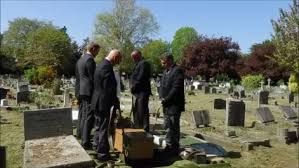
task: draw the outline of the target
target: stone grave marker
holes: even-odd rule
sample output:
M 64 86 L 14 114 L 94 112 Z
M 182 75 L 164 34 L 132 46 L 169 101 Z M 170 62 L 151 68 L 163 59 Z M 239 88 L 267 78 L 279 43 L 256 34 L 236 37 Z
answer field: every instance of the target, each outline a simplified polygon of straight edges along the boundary
M 22 92 L 29 91 L 29 85 L 26 83 L 18 82 L 17 85 L 17 92 Z
M 211 93 L 216 94 L 217 93 L 217 89 L 213 87 L 212 89 L 211 87 Z
M 24 112 L 24 134 L 25 140 L 24 157 L 24 161 L 23 168 L 63 168 L 68 167 L 77 168 L 82 167 L 86 168 L 90 168 L 94 166 L 94 164 L 92 160 L 86 152 L 78 142 L 72 134 L 72 112 L 71 108 L 60 108 L 56 109 L 48 109 L 29 111 Z
M 280 106 L 280 107 L 284 114 L 284 117 L 287 119 L 293 119 L 297 118 L 296 112 L 289 106 Z
M 258 104 L 268 104 L 268 101 L 269 91 L 259 91 L 258 94 Z
M 0 89 L 0 99 L 5 99 L 7 94 L 7 89 L 1 88 Z
M 21 103 L 22 102 L 29 102 L 30 95 L 30 91 L 24 91 L 22 92 L 17 92 L 16 97 L 17 104 Z
M 210 89 L 209 86 L 203 86 L 204 94 L 208 94 Z
M 199 111 L 194 111 L 192 112 L 193 120 L 197 128 L 198 127 L 201 125 L 206 126 L 208 126 L 210 124 L 210 120 L 209 113 L 207 110 L 197 110 Z
M 240 126 L 244 127 L 245 115 L 245 103 L 241 100 L 237 100 L 228 98 L 227 100 L 226 98 L 226 125 L 229 126 Z
M 4 107 L 8 106 L 8 100 L 6 99 L 1 99 L 1 103 L 0 106 L 3 107 Z
M 246 97 L 245 94 L 245 90 L 240 90 L 239 93 L 240 98 L 245 98 Z
M 214 99 L 214 109 L 226 109 L 226 101 L 222 99 Z
M 2 168 L 6 168 L 6 147 L 4 146 L 0 146 L 0 167 Z
M 191 91 L 195 90 L 195 86 L 193 85 L 191 85 L 190 88 Z
M 257 107 L 257 111 L 256 114 L 258 118 L 262 123 L 266 123 L 275 121 L 273 116 L 269 108 L 267 107 L 259 107 L 258 109 Z
M 69 91 L 70 91 L 67 87 L 64 91 L 64 107 L 70 107 L 71 106 L 70 103 L 70 95 Z
M 233 97 L 237 98 L 241 97 L 239 95 L 239 92 L 237 91 L 233 91 Z
M 288 102 L 290 103 L 294 102 L 294 94 L 292 92 L 288 94 Z
M 202 90 L 203 85 L 202 84 L 198 84 L 197 86 L 197 90 Z

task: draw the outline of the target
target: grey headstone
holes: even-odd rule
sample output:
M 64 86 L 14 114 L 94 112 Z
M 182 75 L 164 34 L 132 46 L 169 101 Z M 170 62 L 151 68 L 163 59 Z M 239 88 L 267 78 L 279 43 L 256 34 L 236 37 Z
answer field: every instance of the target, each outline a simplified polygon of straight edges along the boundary
M 8 106 L 8 100 L 6 99 L 1 99 L 1 104 L 0 105 L 1 107 Z
M 18 83 L 17 88 L 17 92 L 22 92 L 29 91 L 29 85 L 24 83 Z
M 44 138 L 57 136 L 68 135 L 72 135 L 72 112 L 71 108 L 59 108 L 57 109 L 46 109 L 30 111 L 25 111 L 24 114 L 24 128 L 25 140 Z
M 284 114 L 284 117 L 287 119 L 292 119 L 297 118 L 297 116 L 294 110 L 289 106 L 280 106 L 280 107 Z
M 64 107 L 70 107 L 70 96 L 69 89 L 65 89 L 64 92 Z
M 29 102 L 30 101 L 29 97 L 30 99 L 30 91 L 24 91 L 22 92 L 17 92 L 16 97 L 17 104 L 21 103 L 22 102 Z
M 226 101 L 222 99 L 214 99 L 214 109 L 226 109 Z
M 233 93 L 233 88 L 226 88 L 226 93 L 229 94 Z
M 294 101 L 294 94 L 292 92 L 288 94 L 288 99 L 289 103 L 295 102 Z
M 230 99 L 226 99 L 226 125 L 229 126 L 240 126 L 244 127 L 245 113 L 245 103 L 243 101 Z
M 209 88 L 210 90 L 209 86 L 203 86 L 204 94 L 208 94 L 209 92 Z
M 258 94 L 258 102 L 259 100 L 258 104 L 268 104 L 268 101 L 269 91 L 259 91 Z
M 266 123 L 275 121 L 273 116 L 269 108 L 267 107 L 259 107 L 261 108 L 257 108 L 257 112 L 256 113 L 258 118 L 262 123 Z
M 195 90 L 195 86 L 193 85 L 191 85 L 190 88 L 191 91 Z
M 191 112 L 193 113 L 193 120 L 195 124 L 197 127 L 201 125 L 207 126 L 208 124 L 209 126 L 210 120 L 209 114 L 207 110 L 198 110 L 200 111 L 195 111 Z
M 237 98 L 241 97 L 240 96 L 238 91 L 233 91 L 233 97 Z

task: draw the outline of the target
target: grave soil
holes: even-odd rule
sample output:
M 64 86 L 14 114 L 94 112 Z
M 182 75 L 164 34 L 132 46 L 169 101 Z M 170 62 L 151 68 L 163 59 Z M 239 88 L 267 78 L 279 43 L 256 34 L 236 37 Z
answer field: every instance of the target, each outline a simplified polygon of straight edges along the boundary
M 245 99 L 246 106 L 245 117 L 245 127 L 229 127 L 229 129 L 235 131 L 238 137 L 231 140 L 232 146 L 226 145 L 221 145 L 228 151 L 235 152 L 242 157 L 229 157 L 224 159 L 234 168 L 298 168 L 298 144 L 293 144 L 287 145 L 281 142 L 277 138 L 277 130 L 280 128 L 292 128 L 293 126 L 292 122 L 285 120 L 281 111 L 278 106 L 274 106 L 274 101 L 277 101 L 279 105 L 288 105 L 287 99 L 278 98 L 268 100 L 270 104 L 265 106 L 269 107 L 277 123 L 274 123 L 266 125 L 255 124 L 254 128 L 248 128 L 254 121 L 257 122 L 255 111 L 257 105 L 256 101 Z M 216 134 L 220 137 L 224 135 L 225 127 L 225 110 L 213 110 L 213 100 L 216 98 L 221 98 L 225 99 L 227 96 L 223 94 L 203 94 L 202 91 L 195 91 L 196 96 L 186 96 L 186 111 L 182 113 L 182 119 L 186 125 L 182 125 L 181 132 L 187 132 L 191 135 L 198 133 L 204 133 L 208 135 Z M 0 133 L 0 145 L 6 146 L 7 154 L 7 168 L 21 168 L 23 163 L 24 141 L 23 118 L 22 113 L 18 111 L 10 111 L 0 110 L 0 117 L 7 119 L 7 122 L 1 124 Z M 195 128 L 192 120 L 191 111 L 200 109 L 207 109 L 210 113 L 211 122 L 210 127 L 202 128 Z M 239 142 L 243 140 L 252 139 L 264 139 L 266 138 L 270 139 L 271 148 L 259 146 L 252 151 L 245 152 L 235 147 L 241 145 Z M 167 167 L 184 167 L 189 164 L 190 167 L 197 166 L 185 161 L 178 161 Z M 125 111 L 125 113 L 129 114 L 129 111 Z M 128 166 L 119 166 L 123 168 Z M 156 103 L 154 107 L 158 107 Z M 227 141 L 231 141 L 229 137 Z M 130 99 L 129 95 L 127 98 Z

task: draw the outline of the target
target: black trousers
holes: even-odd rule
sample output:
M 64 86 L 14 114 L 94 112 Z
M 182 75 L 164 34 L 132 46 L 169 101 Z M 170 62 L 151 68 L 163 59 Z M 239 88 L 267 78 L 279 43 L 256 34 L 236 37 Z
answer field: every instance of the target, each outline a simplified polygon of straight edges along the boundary
M 180 134 L 180 120 L 181 112 L 177 109 L 179 108 L 172 107 L 174 108 L 169 108 L 165 107 L 167 108 L 163 108 L 164 114 L 164 126 L 166 130 L 166 136 L 165 141 L 166 139 L 166 144 L 172 147 L 177 149 L 179 148 Z
M 94 141 L 96 145 L 94 146 L 96 150 L 97 156 L 98 157 L 100 158 L 108 156 L 110 148 L 108 138 L 108 129 L 110 117 L 110 111 L 106 110 L 108 111 L 105 111 L 97 112 L 97 115 L 95 115 L 95 126 Z M 112 131 L 113 121 L 115 117 L 113 113 L 113 115 L 111 119 L 112 120 L 110 123 L 110 131 Z
M 79 116 L 81 111 L 80 125 L 81 137 L 81 144 L 86 146 L 90 144 L 90 137 L 91 131 L 94 126 L 94 111 L 90 109 L 91 98 L 87 96 L 82 96 L 80 99 L 80 107 L 81 105 L 79 112 Z M 78 124 L 79 122 L 79 117 L 78 119 Z
M 148 106 L 149 100 L 149 95 L 145 94 L 140 94 L 136 96 L 135 103 L 133 111 L 134 123 L 134 127 L 137 128 L 141 128 L 148 132 L 149 130 L 149 110 Z

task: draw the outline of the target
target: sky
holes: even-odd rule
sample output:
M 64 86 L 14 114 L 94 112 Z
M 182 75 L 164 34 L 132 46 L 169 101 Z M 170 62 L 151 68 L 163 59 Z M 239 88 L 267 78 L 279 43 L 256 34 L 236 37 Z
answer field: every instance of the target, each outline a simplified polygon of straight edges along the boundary
M 279 16 L 279 9 L 289 10 L 289 5 L 293 4 L 291 0 L 202 0 L 152 0 L 136 0 L 137 5 L 149 9 L 155 17 L 160 27 L 159 32 L 150 38 L 156 39 L 160 39 L 171 42 L 175 33 L 179 28 L 187 26 L 192 27 L 200 34 L 212 37 L 220 37 L 222 36 L 231 37 L 233 41 L 239 43 L 242 53 L 248 53 L 252 44 L 259 43 L 271 38 L 272 29 L 271 19 L 277 20 Z M 29 1 L 23 0 L 1 0 L 1 33 L 5 32 L 9 26 L 9 22 L 19 17 L 25 17 L 31 19 L 36 19 L 46 21 L 52 21 L 53 24 L 60 27 L 67 26 L 67 32 L 71 38 L 81 44 L 86 37 L 91 37 L 93 32 L 96 15 L 102 13 L 111 11 L 113 7 L 113 1 L 109 0 L 70 0 L 60 1 L 56 0 L 52 1 L 48 0 L 33 0 Z

